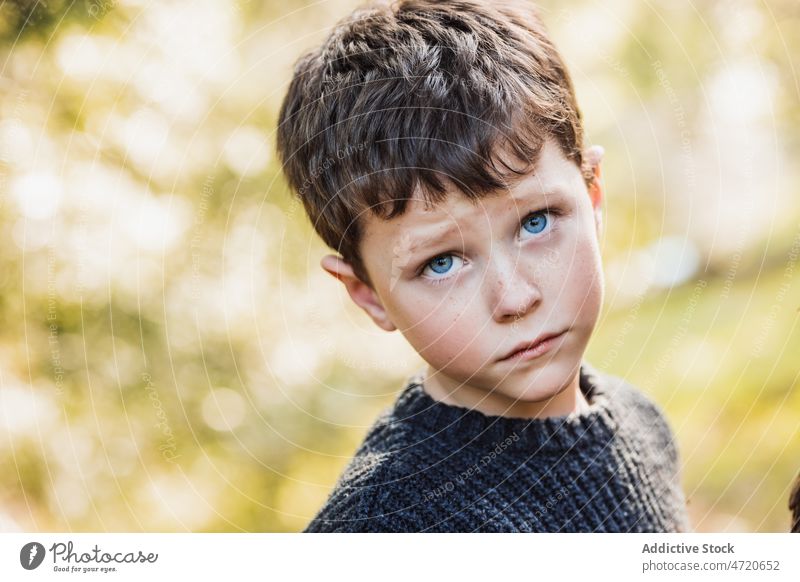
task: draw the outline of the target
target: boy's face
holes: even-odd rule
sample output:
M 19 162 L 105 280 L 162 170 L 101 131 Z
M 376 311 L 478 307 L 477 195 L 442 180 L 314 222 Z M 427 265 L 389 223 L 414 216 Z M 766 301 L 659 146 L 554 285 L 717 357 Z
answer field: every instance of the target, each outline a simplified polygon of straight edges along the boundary
M 420 198 L 411 199 L 404 214 L 387 222 L 371 215 L 365 220 L 361 247 L 364 264 L 374 284 L 373 290 L 356 278 L 348 264 L 330 254 L 321 261 L 324 268 L 342 281 L 355 302 L 384 330 L 398 329 L 429 365 L 440 386 L 455 390 L 465 385 L 516 400 L 533 402 L 545 400 L 565 389 L 574 379 L 603 303 L 603 280 L 599 247 L 601 190 L 599 179 L 588 190 L 579 168 L 565 157 L 557 144 L 547 139 L 534 170 L 511 185 L 508 190 L 471 202 L 455 189 L 441 205 L 426 209 Z M 529 359 L 502 359 L 519 344 L 562 332 L 545 354 Z M 586 157 L 599 178 L 599 153 L 592 149 Z M 422 241 L 436 237 L 438 242 Z

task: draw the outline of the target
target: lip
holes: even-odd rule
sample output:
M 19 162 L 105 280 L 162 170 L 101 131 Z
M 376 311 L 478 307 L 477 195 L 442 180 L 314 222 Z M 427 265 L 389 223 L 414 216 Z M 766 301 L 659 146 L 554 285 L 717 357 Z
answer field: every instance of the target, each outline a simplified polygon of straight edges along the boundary
M 508 361 L 529 360 L 541 356 L 550 350 L 559 339 L 563 337 L 567 330 L 559 332 L 546 334 L 541 335 L 532 342 L 522 342 L 498 361 Z

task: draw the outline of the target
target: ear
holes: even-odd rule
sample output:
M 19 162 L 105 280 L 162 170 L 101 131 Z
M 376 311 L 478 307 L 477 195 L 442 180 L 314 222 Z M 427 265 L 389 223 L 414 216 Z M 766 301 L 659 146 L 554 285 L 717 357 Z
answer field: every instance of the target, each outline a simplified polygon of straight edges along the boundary
M 327 255 L 322 258 L 320 265 L 323 269 L 334 277 L 342 282 L 354 303 L 364 310 L 379 327 L 390 332 L 398 328 L 391 322 L 377 294 L 372 288 L 357 277 L 351 265 L 342 258 L 335 255 Z
M 604 149 L 597 144 L 586 149 L 584 153 L 584 164 L 592 171 L 593 179 L 588 189 L 590 198 L 594 211 L 594 215 L 598 239 L 602 236 L 603 225 L 602 220 L 602 204 L 604 196 L 601 169 L 601 165 Z

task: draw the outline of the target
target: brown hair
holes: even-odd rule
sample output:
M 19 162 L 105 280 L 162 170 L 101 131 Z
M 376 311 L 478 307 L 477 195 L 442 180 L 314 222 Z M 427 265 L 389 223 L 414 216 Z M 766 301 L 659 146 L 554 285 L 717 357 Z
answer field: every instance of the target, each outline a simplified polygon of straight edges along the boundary
M 520 2 L 402 0 L 391 4 L 360 9 L 336 26 L 323 46 L 299 59 L 279 117 L 278 149 L 289 184 L 299 195 L 316 231 L 330 247 L 341 253 L 362 281 L 373 286 L 358 252 L 362 234 L 358 218 L 366 209 L 385 221 L 402 214 L 418 187 L 429 206 L 445 199 L 448 182 L 473 200 L 506 186 L 506 177 L 522 174 L 536 162 L 546 136 L 554 137 L 566 156 L 582 168 L 582 122 L 569 75 L 538 14 L 530 5 Z M 518 162 L 516 167 L 496 155 L 501 145 Z

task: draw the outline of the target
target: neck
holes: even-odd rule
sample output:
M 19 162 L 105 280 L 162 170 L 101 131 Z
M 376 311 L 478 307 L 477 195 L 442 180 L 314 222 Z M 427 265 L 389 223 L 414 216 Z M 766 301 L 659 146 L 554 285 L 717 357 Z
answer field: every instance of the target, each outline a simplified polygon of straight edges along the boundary
M 494 391 L 489 391 L 466 384 L 459 384 L 455 382 L 447 382 L 443 375 L 434 371 L 429 366 L 426 370 L 423 389 L 435 400 L 447 404 L 479 411 L 487 415 L 515 418 L 524 418 L 539 419 L 558 416 L 565 416 L 572 413 L 580 413 L 588 410 L 589 405 L 580 389 L 580 376 L 577 371 L 566 387 L 552 396 L 540 401 L 525 401 L 516 399 Z

